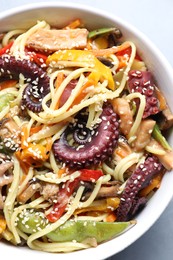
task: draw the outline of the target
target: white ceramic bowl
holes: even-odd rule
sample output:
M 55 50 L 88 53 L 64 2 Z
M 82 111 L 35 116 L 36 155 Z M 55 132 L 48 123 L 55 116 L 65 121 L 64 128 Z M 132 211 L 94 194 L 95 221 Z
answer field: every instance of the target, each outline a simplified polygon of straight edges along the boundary
M 42 3 L 27 5 L 9 10 L 0 14 L 0 31 L 7 31 L 13 29 L 22 27 L 27 28 L 35 24 L 37 20 L 45 20 L 52 25 L 62 26 L 74 18 L 81 18 L 89 29 L 93 29 L 103 27 L 115 26 L 121 29 L 125 39 L 133 40 L 147 65 L 154 75 L 159 85 L 166 97 L 169 105 L 173 112 L 173 104 L 172 100 L 173 90 L 170 86 L 173 86 L 173 75 L 171 67 L 157 48 L 139 31 L 116 16 L 111 15 L 102 11 L 81 5 L 77 4 L 54 2 L 48 2 L 46 3 Z M 104 259 L 119 252 L 131 244 L 146 232 L 160 216 L 172 198 L 173 192 L 172 186 L 173 180 L 173 173 L 169 172 L 164 177 L 160 188 L 149 201 L 145 209 L 141 212 L 137 218 L 137 225 L 118 237 L 102 244 L 95 248 L 64 254 L 53 254 L 42 252 L 34 251 L 27 248 L 17 247 L 0 242 L 0 250 L 1 254 L 4 258 L 15 257 L 15 259 L 22 259 L 19 257 L 30 259 L 35 259 L 40 257 L 43 260 L 48 258 L 53 259 L 60 259 L 64 260 L 72 258 L 79 259 Z M 169 143 L 173 146 L 173 134 L 171 134 L 169 138 Z

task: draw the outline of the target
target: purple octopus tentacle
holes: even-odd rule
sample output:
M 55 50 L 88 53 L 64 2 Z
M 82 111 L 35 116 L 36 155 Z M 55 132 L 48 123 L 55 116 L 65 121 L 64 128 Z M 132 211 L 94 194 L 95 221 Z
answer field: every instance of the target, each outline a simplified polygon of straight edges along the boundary
M 106 104 L 103 108 L 103 111 L 100 117 L 101 122 L 97 128 L 91 131 L 92 132 L 91 137 L 84 145 L 76 147 L 70 146 L 67 140 L 68 129 L 63 133 L 60 139 L 56 141 L 53 145 L 53 149 L 55 157 L 58 161 L 65 163 L 69 167 L 79 168 L 88 167 L 92 165 L 96 165 L 108 158 L 112 154 L 113 150 L 116 145 L 118 139 L 119 133 L 119 125 L 117 116 L 114 112 L 112 107 L 110 104 Z M 71 133 L 74 129 L 70 129 Z M 93 133 L 94 130 L 94 135 Z
M 148 185 L 154 175 L 160 172 L 162 168 L 162 164 L 159 162 L 158 158 L 153 156 L 149 156 L 145 161 L 144 163 L 140 164 L 136 170 L 134 172 L 129 178 L 127 181 L 126 185 L 120 200 L 120 204 L 117 210 L 117 220 L 120 221 L 125 221 L 129 219 L 129 213 L 132 207 L 134 201 L 139 191 Z
M 130 92 L 138 92 L 146 96 L 146 104 L 143 116 L 143 118 L 145 118 L 151 115 L 157 114 L 159 111 L 159 102 L 157 98 L 155 86 L 153 77 L 152 76 L 151 72 L 147 71 L 130 70 L 129 74 L 128 87 Z M 138 107 L 138 100 L 136 100 L 136 103 Z
M 44 71 L 34 63 L 30 62 L 30 61 L 25 59 L 21 60 L 9 55 L 5 55 L 1 57 L 0 58 L 0 78 L 18 79 L 20 74 L 22 74 L 25 78 L 25 79 L 28 84 L 23 94 L 22 101 L 22 105 L 23 103 L 26 107 L 34 112 L 40 112 L 42 109 L 42 100 L 45 95 L 49 92 L 49 78 L 46 73 L 45 71 Z
M 137 196 L 134 200 L 132 204 L 132 206 L 130 210 L 128 215 L 131 220 L 133 217 L 134 216 L 145 207 L 147 202 L 147 198 L 145 197 L 139 197 Z

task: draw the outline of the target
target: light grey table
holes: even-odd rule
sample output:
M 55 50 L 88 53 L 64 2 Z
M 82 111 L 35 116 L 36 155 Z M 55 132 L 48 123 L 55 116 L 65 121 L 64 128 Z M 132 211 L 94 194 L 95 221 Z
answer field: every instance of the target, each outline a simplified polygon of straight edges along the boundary
M 102 9 L 122 18 L 136 27 L 148 36 L 163 53 L 171 64 L 173 67 L 173 0 L 63 0 L 63 2 L 71 2 L 85 4 Z M 173 260 L 173 200 L 172 200 L 165 211 L 149 231 L 146 233 L 137 241 L 120 253 L 109 258 L 109 260 Z M 0 0 L 0 11 L 8 10 L 9 8 L 19 6 L 23 4 L 38 2 L 43 2 L 40 0 Z

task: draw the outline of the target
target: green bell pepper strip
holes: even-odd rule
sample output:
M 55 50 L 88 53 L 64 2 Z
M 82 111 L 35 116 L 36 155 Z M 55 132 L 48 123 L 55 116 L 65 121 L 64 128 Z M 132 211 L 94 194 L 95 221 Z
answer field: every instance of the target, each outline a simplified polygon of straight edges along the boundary
M 162 147 L 166 149 L 167 150 L 172 150 L 172 149 L 165 138 L 162 134 L 158 125 L 156 123 L 155 125 L 152 133 L 152 137 L 162 145 Z
M 101 29 L 97 29 L 89 32 L 88 37 L 89 38 L 91 38 L 102 35 L 113 32 L 117 29 L 115 28 L 99 28 Z
M 121 222 L 105 222 L 85 221 L 81 220 L 75 221 L 70 221 L 70 220 L 65 223 L 53 231 L 45 235 L 53 242 L 61 242 L 74 241 L 81 242 L 88 238 L 95 238 L 98 243 L 109 240 L 118 235 L 134 224 L 135 224 L 135 221 Z M 28 234 L 32 234 L 37 231 L 46 227 L 47 223 L 46 218 L 44 218 L 41 212 L 40 217 L 38 212 L 31 212 L 27 209 L 27 214 L 25 211 L 25 217 L 18 216 L 18 223 L 17 225 L 20 230 Z M 24 221 L 24 220 L 26 216 L 27 220 L 28 221 Z

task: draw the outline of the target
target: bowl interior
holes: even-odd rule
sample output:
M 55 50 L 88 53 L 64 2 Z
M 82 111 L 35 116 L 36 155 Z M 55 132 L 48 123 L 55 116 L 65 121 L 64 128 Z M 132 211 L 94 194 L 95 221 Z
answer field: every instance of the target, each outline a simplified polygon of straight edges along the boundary
M 88 7 L 79 5 L 63 3 L 44 3 L 34 4 L 13 9 L 0 14 L 0 30 L 1 32 L 19 28 L 28 28 L 35 24 L 36 20 L 45 20 L 52 25 L 58 27 L 62 27 L 70 21 L 76 18 L 81 18 L 87 28 L 92 29 L 103 27 L 115 26 L 120 28 L 126 40 L 132 40 L 136 45 L 141 56 L 142 56 L 148 67 L 152 72 L 157 80 L 159 86 L 166 97 L 169 105 L 173 112 L 173 102 L 171 102 L 173 90 L 171 89 L 171 85 L 173 85 L 172 69 L 163 56 L 147 38 L 137 30 L 116 16 L 112 16 L 102 11 Z M 173 181 L 173 174 L 170 172 L 165 175 L 160 188 L 150 200 L 147 206 L 137 218 L 138 224 L 127 232 L 112 240 L 102 244 L 97 247 L 81 251 L 65 254 L 60 254 L 61 259 L 68 259 L 71 257 L 81 257 L 84 259 L 92 258 L 94 254 L 94 259 L 103 259 L 121 251 L 137 239 L 148 230 L 164 210 L 168 204 L 172 197 L 173 193 L 172 185 Z M 13 254 L 20 257 L 22 253 L 26 253 L 30 257 L 34 256 L 39 256 L 43 259 L 47 259 L 48 253 L 37 252 L 29 249 L 16 247 L 7 245 L 1 242 L 0 245 L 0 250 L 2 255 L 7 257 Z M 173 137 L 170 133 L 169 142 L 173 146 Z M 57 258 L 57 254 L 51 254 L 51 259 Z

